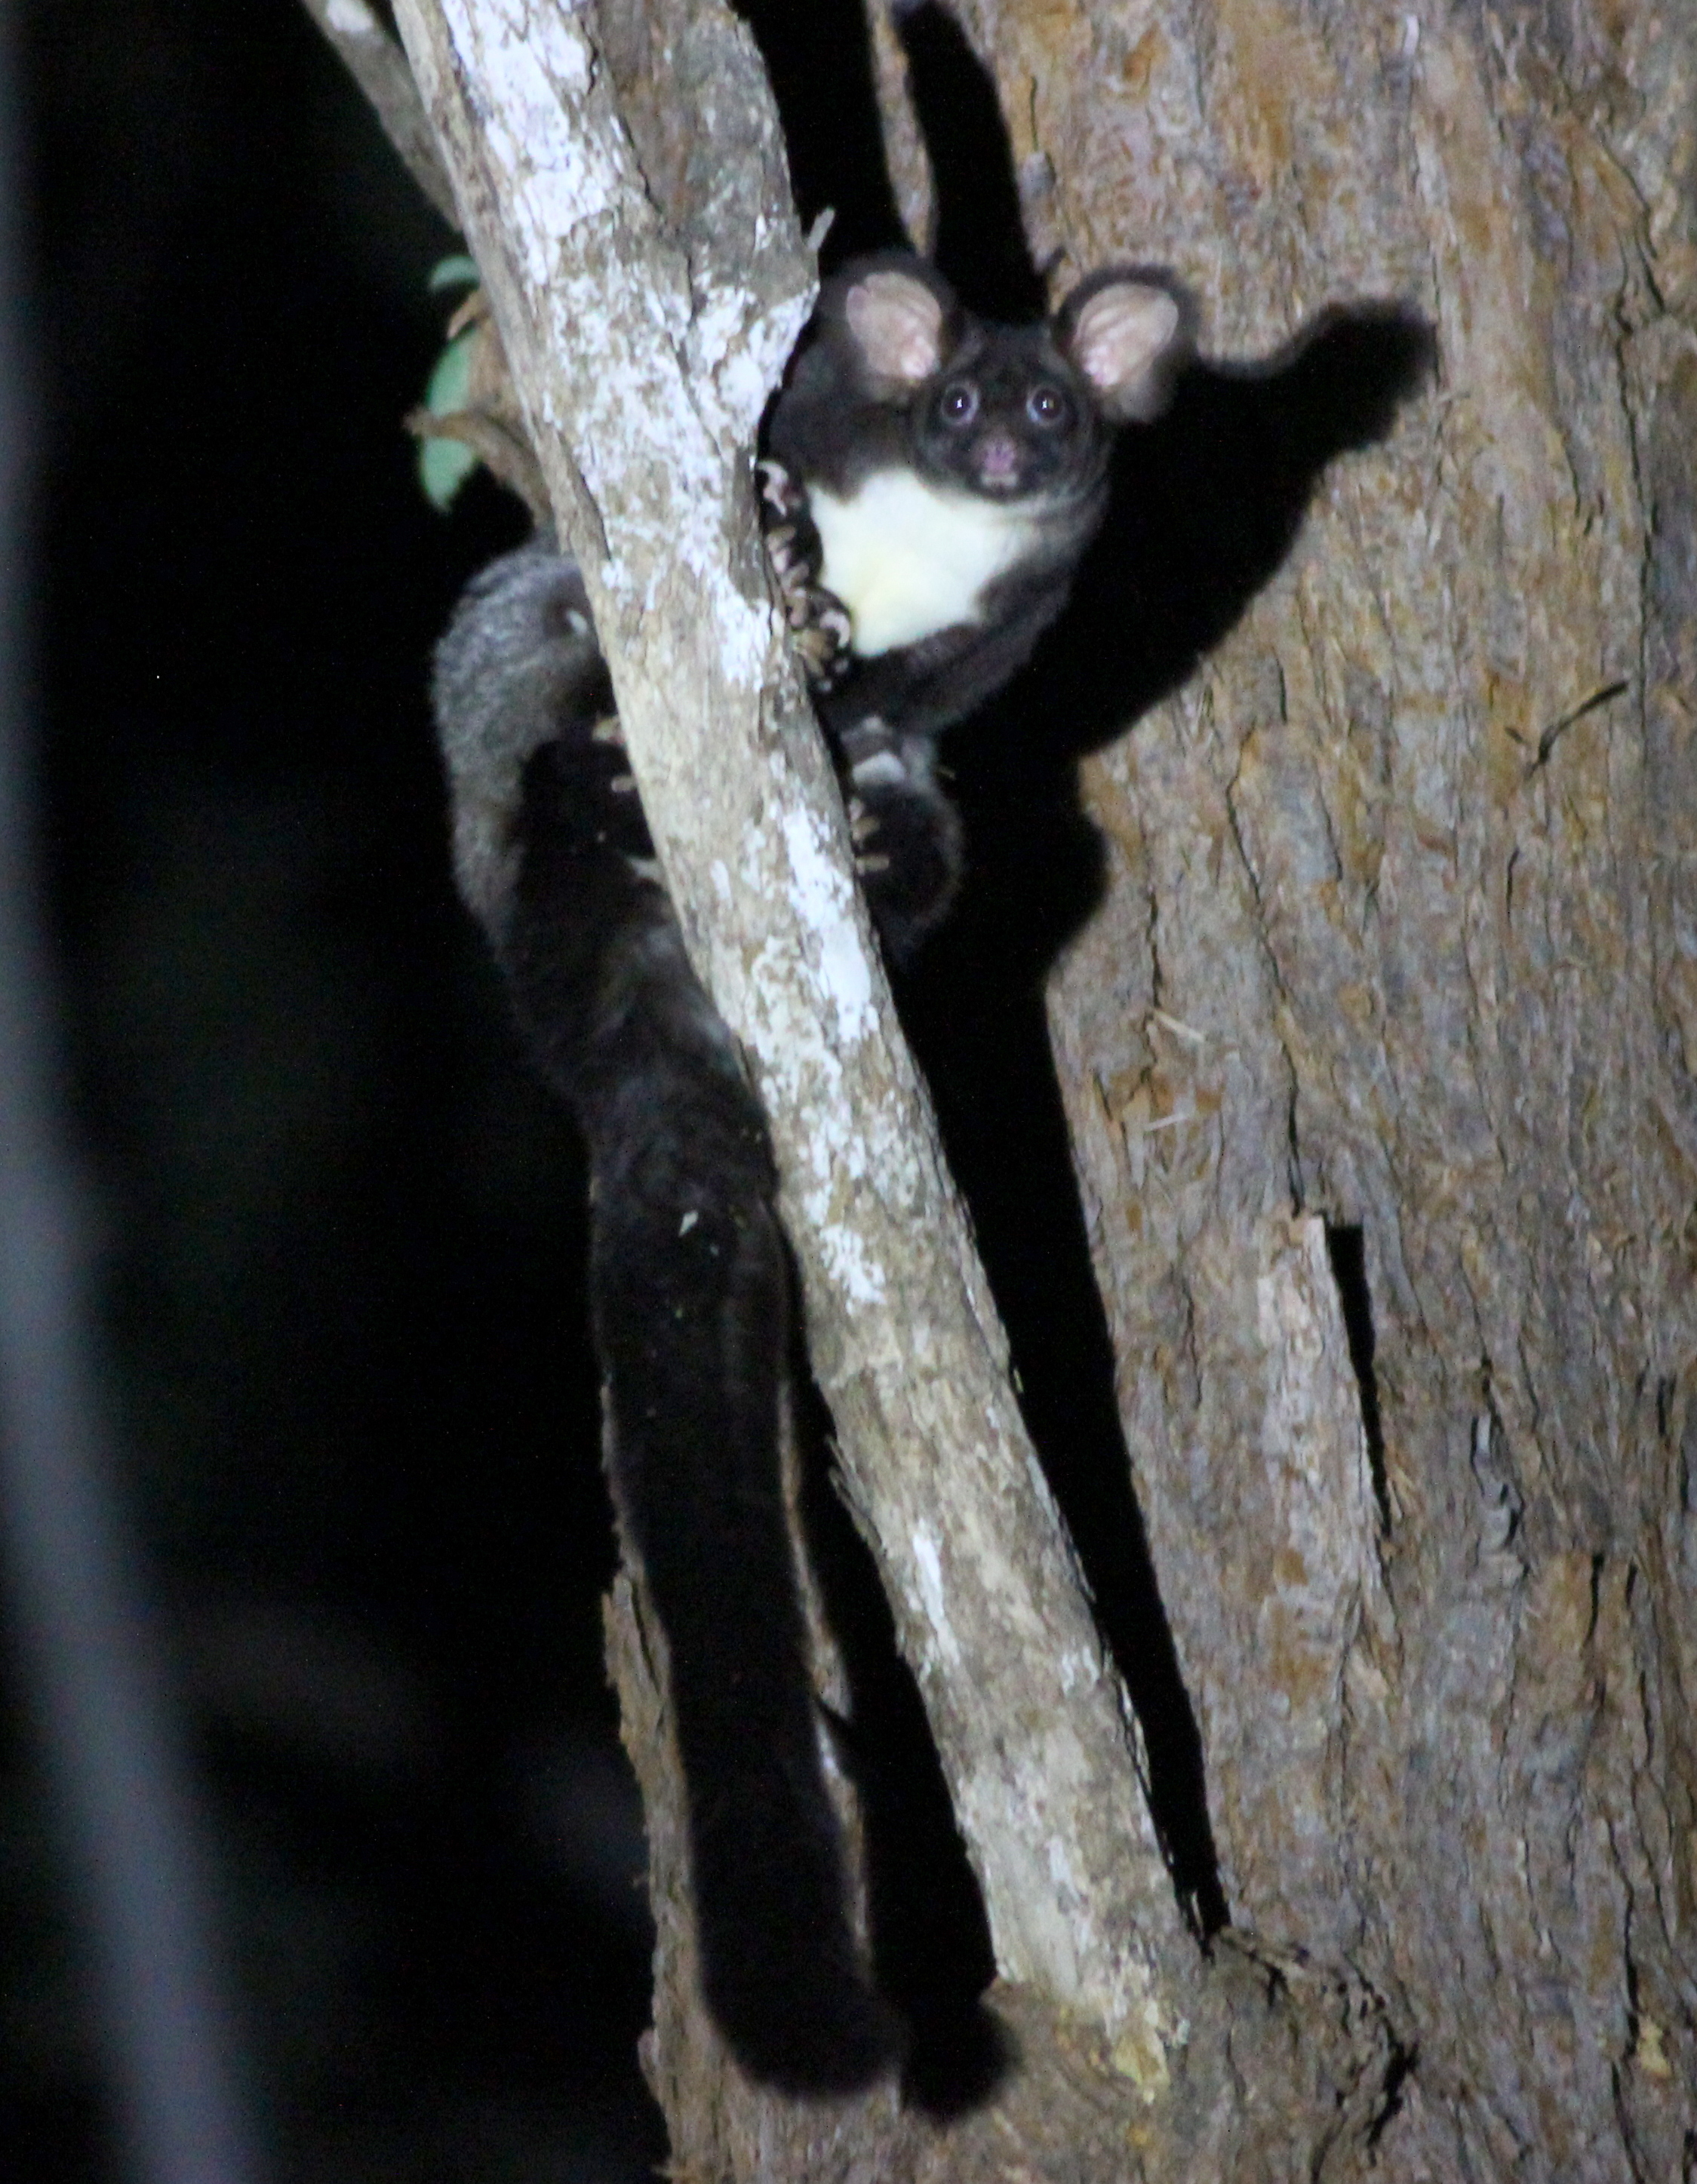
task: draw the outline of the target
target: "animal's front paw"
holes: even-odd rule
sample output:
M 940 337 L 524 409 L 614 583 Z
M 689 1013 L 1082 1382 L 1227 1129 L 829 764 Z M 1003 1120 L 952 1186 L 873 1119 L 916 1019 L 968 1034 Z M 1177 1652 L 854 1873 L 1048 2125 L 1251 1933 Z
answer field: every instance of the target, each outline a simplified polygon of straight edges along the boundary
M 767 460 L 759 465 L 762 499 L 772 514 L 764 534 L 768 562 L 783 600 L 786 621 L 810 681 L 816 688 L 830 688 L 840 680 L 849 666 L 852 624 L 843 604 L 818 581 L 817 538 L 808 511 L 806 494 L 780 464 Z
M 851 663 L 850 642 L 852 625 L 847 613 L 829 592 L 815 588 L 809 595 L 807 618 L 799 622 L 791 616 L 791 642 L 801 656 L 810 682 L 817 688 L 829 690 L 841 680 Z
M 771 514 L 763 521 L 790 521 L 807 510 L 806 491 L 792 477 L 784 464 L 768 457 L 756 464 L 761 499 Z

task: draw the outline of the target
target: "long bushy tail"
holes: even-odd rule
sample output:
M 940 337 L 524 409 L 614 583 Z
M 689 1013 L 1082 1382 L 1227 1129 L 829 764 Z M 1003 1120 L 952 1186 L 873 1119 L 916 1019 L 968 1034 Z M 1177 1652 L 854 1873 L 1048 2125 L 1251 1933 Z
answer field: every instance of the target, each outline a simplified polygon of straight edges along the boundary
M 846 1914 L 840 1835 L 824 1780 L 779 1450 L 789 1285 L 767 1128 L 729 1035 L 690 970 L 670 907 L 651 871 L 652 850 L 611 716 L 611 697 L 576 568 L 540 544 L 496 562 L 471 586 L 438 651 L 434 697 L 453 788 L 458 877 L 507 974 L 524 1039 L 549 1081 L 573 1106 L 589 1145 L 592 1196 L 591 1295 L 609 1407 L 615 1496 L 667 1640 L 671 1697 L 687 1789 L 692 1884 L 705 1998 L 734 2054 L 753 2078 L 800 2094 L 846 2092 L 871 2082 L 895 2060 L 890 2018 L 868 1984 Z

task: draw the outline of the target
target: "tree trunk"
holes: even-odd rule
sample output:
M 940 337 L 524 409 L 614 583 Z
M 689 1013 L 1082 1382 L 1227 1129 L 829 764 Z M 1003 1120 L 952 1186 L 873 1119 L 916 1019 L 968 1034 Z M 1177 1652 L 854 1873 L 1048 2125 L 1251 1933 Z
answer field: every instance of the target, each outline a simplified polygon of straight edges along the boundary
M 1078 261 L 1147 251 L 1197 284 L 1209 351 L 1264 352 L 1332 298 L 1403 294 L 1436 324 L 1441 377 L 1383 452 L 1331 470 L 1290 559 L 1200 673 L 1086 770 L 1086 804 L 1111 844 L 1109 898 L 1051 986 L 1051 1017 L 1142 1512 L 1205 1752 L 1210 1814 L 1232 1919 L 1273 1944 L 1353 1967 L 1384 2000 L 1410 2067 L 1375 2159 L 1393 2177 L 1676 2178 L 1697 2164 L 1693 2045 L 1697 1542 L 1692 1215 L 1697 1182 L 1693 666 L 1697 666 L 1697 15 L 1644 4 L 1467 5 L 1372 14 L 1287 0 L 1058 8 L 970 6 L 1024 159 L 1052 169 L 1039 235 Z M 1356 1314 L 1364 1418 L 1343 1313 Z
M 914 1357 L 856 1362 L 856 1298 L 822 1273 L 794 1182 L 790 1205 L 856 1495 L 873 1528 L 991 1907 L 1022 2064 L 995 2105 L 946 2131 L 899 2112 L 893 2097 L 807 2109 L 752 2094 L 725 2065 L 695 2001 L 663 1671 L 628 1586 L 611 1606 L 610 1645 L 648 1808 L 661 1975 L 648 2063 L 689 2180 L 1220 2177 L 1666 2179 L 1697 2175 L 1693 1690 L 1697 1659 L 1694 1210 L 1697 1196 L 1697 806 L 1691 671 L 1697 666 L 1697 18 L 1639 0 L 1362 11 L 1312 0 L 963 0 L 962 21 L 998 85 L 1038 260 L 1157 260 L 1194 286 L 1208 354 L 1264 357 L 1334 299 L 1404 298 L 1437 329 L 1438 382 L 1383 448 L 1328 470 L 1292 551 L 1198 671 L 1083 769 L 1087 807 L 1109 844 L 1108 895 L 1052 980 L 1049 1012 L 1142 1518 L 1203 1747 L 1209 1815 L 1232 1929 L 1203 1962 L 1151 1892 L 1147 1823 L 1123 1813 L 1111 1675 L 1043 1704 L 1080 1726 L 1086 1970 L 1015 1942 L 1017 1886 L 1043 1887 L 1048 1816 L 1008 1792 L 1036 1707 L 986 1724 L 939 1635 L 994 1625 L 994 1591 L 950 1624 L 992 1548 L 987 1533 L 946 1551 L 943 1613 L 913 1566 L 913 1506 L 865 1453 Z M 1033 1630 L 1066 1621 L 1040 1496 L 1005 1533 L 1030 1555 Z M 722 1006 L 763 1057 L 745 954 L 704 942 Z M 611 570 L 622 550 L 604 482 L 543 451 L 555 491 L 598 509 Z M 665 646 L 630 670 L 634 714 L 683 670 Z M 667 849 L 692 935 L 711 922 L 712 889 Z M 617 680 L 634 620 L 613 582 L 604 615 Z M 910 125 L 887 115 L 911 205 L 924 187 Z M 1181 544 L 1215 504 L 1147 510 Z M 1003 1476 L 1017 1440 L 999 1423 L 974 1455 Z M 734 489 L 704 461 L 702 496 Z M 463 146 L 447 155 L 468 211 Z

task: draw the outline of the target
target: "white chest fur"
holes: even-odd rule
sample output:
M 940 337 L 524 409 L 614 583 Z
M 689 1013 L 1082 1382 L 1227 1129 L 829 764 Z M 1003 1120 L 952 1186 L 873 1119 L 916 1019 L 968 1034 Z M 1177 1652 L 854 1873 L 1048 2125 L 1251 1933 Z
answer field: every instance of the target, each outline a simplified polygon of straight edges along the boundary
M 851 497 L 840 499 L 815 486 L 809 503 L 823 550 L 821 581 L 850 610 L 854 654 L 868 658 L 911 644 L 944 628 L 982 619 L 982 594 L 988 585 L 1018 563 L 1041 530 L 1043 504 L 1003 505 L 980 495 L 941 490 L 898 468 L 871 474 Z

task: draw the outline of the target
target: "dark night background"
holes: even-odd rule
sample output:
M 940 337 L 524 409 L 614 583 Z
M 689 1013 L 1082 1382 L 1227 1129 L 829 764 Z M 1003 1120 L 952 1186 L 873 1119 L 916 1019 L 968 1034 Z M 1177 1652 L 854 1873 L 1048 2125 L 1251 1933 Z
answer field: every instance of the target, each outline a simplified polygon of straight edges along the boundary
M 583 1175 L 575 1135 L 525 1072 L 492 969 L 450 887 L 443 789 L 424 697 L 430 648 L 467 575 L 526 528 L 519 509 L 480 476 L 447 518 L 427 504 L 401 418 L 421 397 L 449 309 L 426 284 L 456 240 L 427 209 L 298 1 L 28 0 L 18 20 L 34 281 L 29 333 L 42 405 L 36 547 L 41 831 L 79 1152 L 92 1186 L 103 1359 L 122 1470 L 204 1802 L 249 2106 L 265 2160 L 277 2177 L 612 2184 L 653 2174 L 666 2142 L 634 2059 L 650 1990 L 640 1814 L 602 1671 L 599 1602 L 614 1563 L 583 1292 Z M 0 2174 L 102 2184 L 121 2176 L 80 1926 L 14 1646 L 0 1666 Z M 784 107 L 802 217 L 835 209 L 829 258 L 902 239 L 879 151 L 861 0 L 746 0 Z M 947 1869 L 894 1875 L 913 1932 L 893 1975 L 911 1997 L 987 1975 L 981 1925 L 913 1692 L 882 1639 L 868 1711 L 915 1751 L 923 1786 L 891 1788 L 904 1842 L 936 1836 Z M 943 255 L 992 308 L 1037 308 L 992 95 L 943 22 L 934 152 L 974 171 Z
M 421 397 L 444 315 L 425 281 L 453 239 L 427 210 L 296 0 L 39 0 L 21 15 L 42 435 L 36 631 L 46 845 L 82 1152 L 91 1170 L 110 1396 L 215 1833 L 218 1885 L 261 2137 L 280 2176 L 597 2184 L 650 2174 L 664 2146 L 634 2062 L 648 1987 L 639 1820 L 600 1663 L 599 1597 L 612 1562 L 581 1289 L 582 1179 L 572 1134 L 525 1076 L 479 944 L 452 894 L 424 680 L 429 647 L 465 575 L 524 526 L 487 485 L 445 520 L 421 499 L 401 416 Z M 0 1696 L 0 2174 L 50 2183 L 116 2176 L 75 1937 L 14 1669 Z

